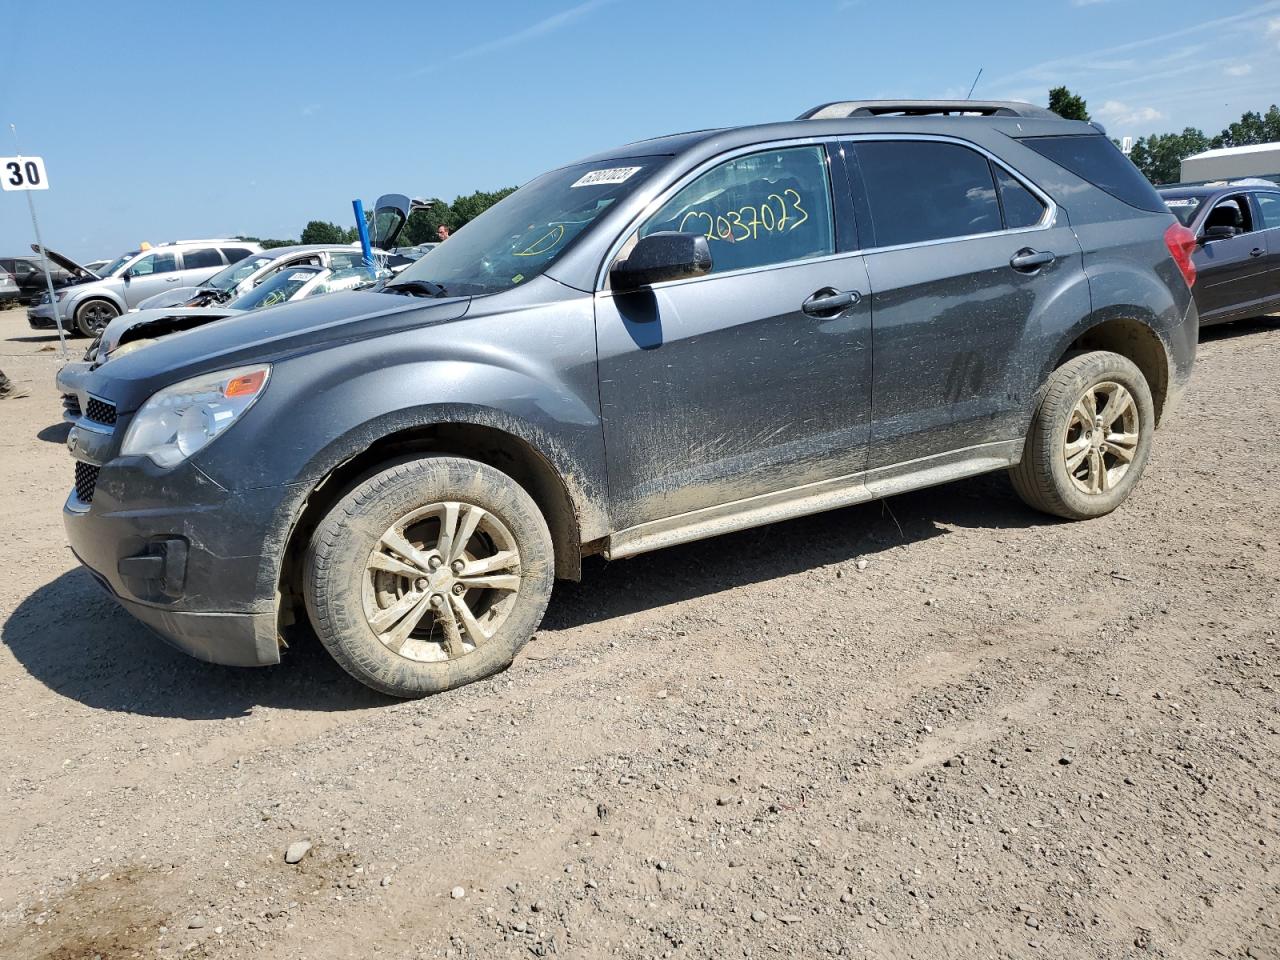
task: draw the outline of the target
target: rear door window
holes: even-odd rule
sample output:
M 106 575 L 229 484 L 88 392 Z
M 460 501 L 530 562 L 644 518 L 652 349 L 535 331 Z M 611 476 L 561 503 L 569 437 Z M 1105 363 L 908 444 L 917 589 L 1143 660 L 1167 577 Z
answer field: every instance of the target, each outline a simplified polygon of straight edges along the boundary
M 883 247 L 960 237 L 1002 230 L 1001 210 L 991 166 L 984 155 L 958 144 L 928 141 L 859 141 L 853 146 L 866 189 L 874 234 L 874 246 Z
M 1019 142 L 1129 205 L 1145 211 L 1163 213 L 1167 210 L 1165 203 L 1149 182 L 1130 160 L 1105 135 L 1084 135 L 1022 138 Z
M 188 249 L 183 252 L 184 269 L 199 269 L 223 266 L 222 259 L 217 250 L 201 248 L 202 249 Z
M 639 237 L 664 230 L 706 235 L 712 253 L 713 273 L 768 266 L 832 254 L 835 250 L 834 225 L 825 150 L 815 145 L 756 153 L 730 160 L 708 171 L 683 188 L 640 228 Z

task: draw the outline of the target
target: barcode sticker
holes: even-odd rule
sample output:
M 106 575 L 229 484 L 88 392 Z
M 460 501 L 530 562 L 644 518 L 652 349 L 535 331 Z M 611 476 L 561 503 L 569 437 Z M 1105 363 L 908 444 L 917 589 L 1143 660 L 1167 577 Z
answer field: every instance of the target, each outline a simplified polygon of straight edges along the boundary
M 623 183 L 642 168 L 638 166 L 609 168 L 588 172 L 571 184 L 571 188 L 609 184 Z

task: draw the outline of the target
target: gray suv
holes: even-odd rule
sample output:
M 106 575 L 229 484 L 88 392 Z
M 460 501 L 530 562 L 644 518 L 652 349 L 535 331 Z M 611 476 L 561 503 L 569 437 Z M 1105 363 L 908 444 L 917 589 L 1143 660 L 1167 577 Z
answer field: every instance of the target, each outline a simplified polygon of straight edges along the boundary
M 1199 325 L 1190 290 L 1194 239 L 1100 130 L 1022 103 L 828 103 L 791 122 L 679 134 L 611 150 L 534 178 L 382 287 L 274 307 L 161 341 L 96 369 L 80 384 L 82 415 L 67 438 L 76 466 L 64 520 L 76 556 L 129 611 L 177 646 L 205 660 L 242 665 L 277 663 L 291 630 L 312 630 L 346 671 L 373 688 L 404 698 L 449 689 L 504 669 L 540 623 L 555 577 L 577 579 L 586 554 L 615 558 L 997 470 L 1009 470 L 1015 490 L 1034 508 L 1075 521 L 1105 516 L 1131 494 L 1147 463 L 1154 431 L 1189 381 Z
M 132 251 L 121 256 L 96 274 L 61 255 L 48 250 L 49 258 L 83 279 L 55 291 L 58 312 L 66 329 L 91 337 L 97 336 L 113 318 L 137 306 L 140 302 L 166 290 L 199 285 L 229 264 L 233 264 L 262 249 L 259 243 L 229 239 L 180 241 Z M 28 312 L 28 325 L 34 329 L 56 328 L 54 309 L 46 292 Z

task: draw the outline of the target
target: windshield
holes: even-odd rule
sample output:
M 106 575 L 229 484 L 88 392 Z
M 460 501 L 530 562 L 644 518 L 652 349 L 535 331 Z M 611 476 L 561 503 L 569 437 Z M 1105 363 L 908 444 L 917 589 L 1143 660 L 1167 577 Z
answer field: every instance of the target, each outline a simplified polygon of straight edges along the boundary
M 297 267 L 283 270 L 242 296 L 228 302 L 227 307 L 242 310 L 252 310 L 272 306 L 287 301 L 294 296 L 303 285 L 318 275 L 322 270 L 312 267 Z
M 253 255 L 227 267 L 215 274 L 202 285 L 206 287 L 224 292 L 228 292 L 234 289 L 238 283 L 262 267 L 271 262 L 274 258 L 268 255 Z
M 1188 226 L 1195 216 L 1202 201 L 1200 197 L 1174 197 L 1165 199 L 1166 205 L 1183 226 Z
M 445 295 L 483 295 L 507 290 L 542 273 L 563 254 L 584 231 L 609 208 L 643 182 L 663 158 L 643 157 L 570 166 L 538 177 L 484 212 L 402 272 L 388 290 L 407 282 L 422 281 L 443 286 Z
M 135 250 L 120 256 L 114 260 L 108 265 L 104 266 L 102 270 L 95 271 L 99 276 L 104 277 L 113 275 L 140 252 Z

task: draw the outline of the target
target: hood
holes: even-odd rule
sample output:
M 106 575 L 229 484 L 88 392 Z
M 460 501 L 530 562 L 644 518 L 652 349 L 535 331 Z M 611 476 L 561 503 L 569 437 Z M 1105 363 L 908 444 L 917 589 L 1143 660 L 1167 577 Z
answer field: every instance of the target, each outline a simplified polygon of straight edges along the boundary
M 141 301 L 137 306 L 138 311 L 147 310 L 156 308 L 177 307 L 184 305 L 200 292 L 201 288 L 194 286 L 185 286 L 164 291 Z
M 102 334 L 97 356 L 104 363 L 122 343 L 139 339 L 160 337 L 194 328 L 242 312 L 234 309 L 218 308 L 198 308 L 162 307 L 151 309 L 143 309 L 118 316 L 110 321 Z
M 102 279 L 99 275 L 61 254 L 46 247 L 45 253 L 50 261 L 69 273 L 77 280 L 85 280 Z M 30 244 L 32 251 L 38 255 L 40 254 L 40 247 L 36 244 Z
M 95 372 L 92 387 L 94 394 L 115 402 L 120 412 L 133 412 L 155 391 L 172 383 L 208 372 L 253 363 L 270 362 L 359 339 L 456 319 L 467 313 L 470 297 L 435 300 L 366 291 L 335 293 L 239 314 L 218 322 L 212 322 L 112 360 Z M 152 311 L 169 317 L 178 311 Z M 139 314 L 126 315 L 135 320 Z

